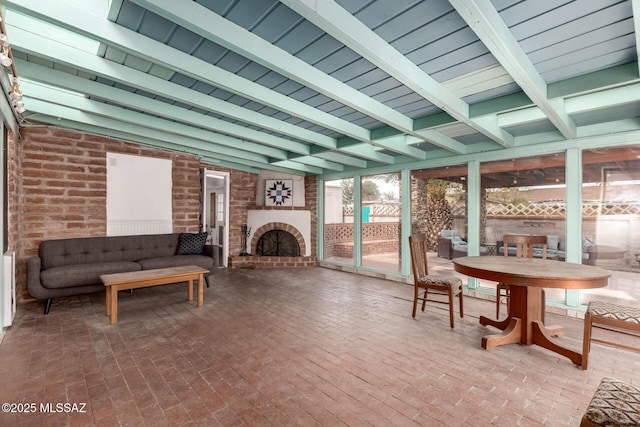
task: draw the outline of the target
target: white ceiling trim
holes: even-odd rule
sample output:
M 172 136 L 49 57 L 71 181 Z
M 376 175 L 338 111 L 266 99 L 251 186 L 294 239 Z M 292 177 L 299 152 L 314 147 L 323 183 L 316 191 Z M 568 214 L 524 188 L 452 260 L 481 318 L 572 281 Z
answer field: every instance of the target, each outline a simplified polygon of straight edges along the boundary
M 568 139 L 574 139 L 577 134 L 575 124 L 567 114 L 562 103 L 556 100 L 552 101 L 547 98 L 547 89 L 546 84 L 518 43 L 509 29 L 499 15 L 497 11 L 489 0 L 448 0 L 451 4 L 480 39 L 529 97 L 544 113 L 559 131 Z

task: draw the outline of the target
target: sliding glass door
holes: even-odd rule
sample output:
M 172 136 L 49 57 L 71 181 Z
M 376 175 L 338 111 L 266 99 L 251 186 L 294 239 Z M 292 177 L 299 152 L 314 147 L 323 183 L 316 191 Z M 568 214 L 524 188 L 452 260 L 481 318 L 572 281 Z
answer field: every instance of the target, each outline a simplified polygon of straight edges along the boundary
M 324 248 L 323 259 L 348 264 L 353 264 L 354 260 L 354 187 L 354 179 L 351 178 L 328 181 L 324 182 L 324 224 L 323 228 L 324 242 Z
M 581 241 L 584 263 L 604 268 L 611 272 L 608 287 L 585 291 L 581 292 L 581 303 L 586 304 L 593 299 L 603 300 L 629 305 L 637 305 L 640 299 L 640 146 L 585 150 L 582 155 L 583 171 L 582 208 L 582 232 Z
M 401 210 L 399 174 L 383 174 L 385 175 L 366 176 L 361 179 L 361 228 L 362 242 L 361 246 L 362 260 L 362 266 L 385 271 L 396 272 L 400 270 L 400 262 Z

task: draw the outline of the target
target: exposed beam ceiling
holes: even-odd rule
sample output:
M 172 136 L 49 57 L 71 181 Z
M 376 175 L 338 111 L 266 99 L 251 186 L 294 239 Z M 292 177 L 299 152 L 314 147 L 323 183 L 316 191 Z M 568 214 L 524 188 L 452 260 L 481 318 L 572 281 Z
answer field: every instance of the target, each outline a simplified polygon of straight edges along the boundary
M 280 1 L 366 59 L 408 87 L 458 120 L 474 128 L 504 146 L 513 146 L 513 138 L 497 129 L 488 129 L 469 119 L 468 105 L 428 75 L 369 28 L 335 2 L 331 1 L 320 2 L 313 0 L 280 0 Z M 465 152 L 463 145 L 452 140 L 445 144 L 441 144 L 438 137 L 428 141 L 445 148 L 461 153 Z
M 57 0 L 4 0 L 5 21 L 26 101 L 20 125 L 47 124 L 192 153 L 215 165 L 255 172 L 265 169 L 300 175 L 329 173 L 383 167 L 400 169 L 405 165 L 440 159 L 447 163 L 458 156 L 573 141 L 578 145 L 602 135 L 603 145 L 610 135 L 635 135 L 640 127 L 640 82 L 637 65 L 639 0 L 561 0 L 557 2 L 468 0 L 322 0 L 230 0 L 177 2 L 173 0 L 121 0 L 101 3 Z
M 551 100 L 547 98 L 547 86 L 543 79 L 537 71 L 489 0 L 450 0 L 450 2 L 465 21 L 474 31 L 485 45 L 547 118 L 558 128 L 565 138 L 572 139 L 576 137 L 575 125 L 564 109 L 563 100 Z

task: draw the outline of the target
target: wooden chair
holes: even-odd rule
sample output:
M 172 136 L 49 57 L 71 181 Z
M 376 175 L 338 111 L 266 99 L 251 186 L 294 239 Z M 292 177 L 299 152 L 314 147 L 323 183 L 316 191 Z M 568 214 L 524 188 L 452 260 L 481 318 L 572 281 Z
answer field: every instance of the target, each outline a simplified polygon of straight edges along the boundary
M 508 234 L 503 237 L 504 247 L 504 256 L 509 256 L 509 244 L 514 245 L 516 250 L 515 256 L 532 258 L 534 256 L 534 245 L 540 245 L 535 250 L 538 250 L 541 258 L 547 259 L 547 236 L 519 235 L 510 235 Z M 509 285 L 504 283 L 498 283 L 496 290 L 496 318 L 499 319 L 501 301 L 503 297 L 506 299 L 508 313 L 509 312 L 510 292 Z M 542 296 L 543 296 L 542 319 L 544 323 L 544 313 L 545 309 L 544 300 L 545 295 L 543 290 Z
M 454 297 L 458 295 L 459 301 L 460 317 L 463 317 L 462 281 L 460 278 L 450 275 L 432 275 L 428 274 L 427 252 L 427 236 L 423 233 L 411 235 L 409 238 L 410 249 L 414 279 L 414 296 L 412 316 L 415 318 L 418 299 L 422 301 L 422 311 L 424 311 L 427 300 L 428 301 L 449 305 L 450 325 L 454 329 Z M 440 299 L 428 299 L 428 293 L 440 295 Z M 420 297 L 419 293 L 420 289 L 424 289 L 424 296 Z M 446 300 L 442 299 L 442 296 L 447 296 Z

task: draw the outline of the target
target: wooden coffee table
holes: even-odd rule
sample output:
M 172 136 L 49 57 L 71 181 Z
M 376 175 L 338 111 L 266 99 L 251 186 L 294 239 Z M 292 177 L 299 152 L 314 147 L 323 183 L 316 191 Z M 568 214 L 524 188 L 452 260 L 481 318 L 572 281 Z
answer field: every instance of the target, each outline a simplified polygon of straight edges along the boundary
M 111 316 L 111 324 L 117 324 L 118 291 L 183 282 L 188 281 L 188 300 L 193 301 L 193 281 L 198 280 L 198 292 L 197 307 L 203 306 L 203 291 L 204 275 L 210 271 L 194 265 L 185 266 L 157 269 L 101 275 L 100 277 L 105 286 L 106 292 L 106 315 Z

